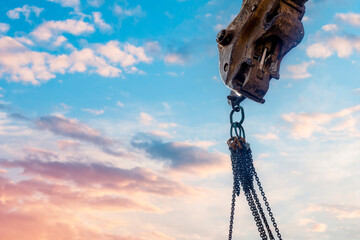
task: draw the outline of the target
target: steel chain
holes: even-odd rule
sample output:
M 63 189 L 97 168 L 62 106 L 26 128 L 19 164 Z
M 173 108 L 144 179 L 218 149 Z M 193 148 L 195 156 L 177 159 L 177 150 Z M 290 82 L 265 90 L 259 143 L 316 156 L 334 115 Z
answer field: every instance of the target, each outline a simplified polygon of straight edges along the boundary
M 233 174 L 233 186 L 231 206 L 229 232 L 228 240 L 232 240 L 234 217 L 236 198 L 240 193 L 240 187 L 242 188 L 251 211 L 262 240 L 267 240 L 269 235 L 270 240 L 275 240 L 274 236 L 272 233 L 261 204 L 257 193 L 254 187 L 254 178 L 255 178 L 265 205 L 270 217 L 278 238 L 282 240 L 282 238 L 276 222 L 258 176 L 254 167 L 250 145 L 245 140 L 245 132 L 242 126 L 245 117 L 243 108 L 239 106 L 240 102 L 234 104 L 234 100 L 229 99 L 231 102 L 233 109 L 230 114 L 230 125 L 231 123 L 230 134 L 231 138 L 229 139 L 228 143 L 231 154 L 231 162 Z M 233 121 L 233 115 L 236 111 L 241 113 L 241 119 L 238 123 Z M 236 136 L 233 136 L 233 131 L 235 132 Z
M 278 228 L 276 221 L 274 217 L 268 201 L 264 191 L 263 188 L 253 164 L 252 165 L 252 170 L 254 174 L 254 176 L 260 191 L 264 202 L 272 222 L 275 230 L 279 239 L 280 240 L 282 240 L 282 237 Z M 247 151 L 248 158 L 251 159 L 252 159 L 252 152 L 250 148 Z

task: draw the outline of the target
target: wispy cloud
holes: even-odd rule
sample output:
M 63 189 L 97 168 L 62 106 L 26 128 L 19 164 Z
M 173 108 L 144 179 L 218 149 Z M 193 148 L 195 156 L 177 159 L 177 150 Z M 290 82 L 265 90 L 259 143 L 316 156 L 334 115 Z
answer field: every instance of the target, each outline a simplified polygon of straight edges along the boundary
M 337 13 L 335 16 L 336 18 L 341 20 L 342 21 L 358 27 L 360 27 L 360 14 L 354 13 Z
M 185 64 L 186 61 L 185 56 L 184 56 L 180 54 L 174 53 L 169 53 L 171 54 L 167 54 L 164 58 L 165 63 L 170 64 L 178 64 L 182 65 Z
M 66 19 L 68 20 L 60 21 L 48 21 L 43 23 L 38 27 L 31 33 L 36 39 L 44 41 L 48 41 L 55 36 L 65 33 L 68 33 L 76 36 L 93 33 L 95 30 L 93 25 L 89 23 L 82 21 L 84 20 Z
M 126 8 L 122 6 L 115 4 L 113 11 L 116 15 L 130 17 L 142 17 L 146 15 L 144 11 L 142 9 L 140 5 L 139 5 L 134 8 Z
M 328 58 L 336 53 L 339 58 L 345 58 L 350 56 L 356 51 L 360 53 L 360 36 L 334 36 L 322 42 L 315 43 L 311 45 L 307 48 L 306 52 L 309 57 L 316 58 Z
M 304 219 L 300 219 L 299 224 L 300 226 L 304 226 L 308 229 L 306 230 L 312 232 L 317 232 L 322 233 L 326 231 L 327 229 L 327 225 L 323 223 L 319 223 L 312 219 L 302 218 Z
M 39 17 L 41 13 L 41 12 L 45 9 L 34 6 L 25 5 L 22 7 L 20 7 L 10 10 L 6 13 L 9 18 L 12 19 L 19 19 L 20 17 L 20 15 L 24 15 L 26 20 L 28 20 L 32 12 L 33 13 L 37 16 L 35 17 Z
M 310 205 L 307 209 L 307 211 L 312 212 L 327 212 L 331 214 L 336 216 L 339 220 L 350 219 L 360 219 L 360 208 L 358 207 L 351 206 L 333 205 Z
M 122 71 L 119 67 L 128 68 L 135 67 L 132 65 L 142 62 L 149 63 L 153 60 L 146 55 L 144 48 L 135 46 L 129 43 L 121 44 L 115 41 L 111 41 L 103 45 L 99 44 L 95 46 L 79 50 L 75 49 L 69 54 L 54 55 L 44 52 L 37 52 L 31 50 L 15 39 L 10 37 L 2 37 L 0 40 L 0 75 L 11 81 L 29 83 L 34 85 L 38 85 L 56 77 L 56 73 L 64 74 L 69 73 L 90 71 L 90 74 L 94 72 L 105 77 L 118 77 Z M 137 70 L 139 74 L 143 71 Z M 122 50 L 120 46 L 122 44 Z
M 102 13 L 100 12 L 94 12 L 92 13 L 94 24 L 95 22 L 95 25 L 103 31 L 110 31 L 112 28 L 109 24 L 105 23 L 105 22 L 102 17 Z
M 310 66 L 315 64 L 315 61 L 311 60 L 313 61 L 305 62 L 305 61 L 299 64 L 295 65 L 291 65 L 287 66 L 287 69 L 289 73 L 286 77 L 288 77 L 294 79 L 303 79 L 311 77 L 311 75 L 308 71 L 308 69 Z
M 123 156 L 124 154 L 113 149 L 116 141 L 110 138 L 105 136 L 100 132 L 90 127 L 85 124 L 79 122 L 75 119 L 69 119 L 62 116 L 45 116 L 35 120 L 35 123 L 38 129 L 43 130 L 47 130 L 57 135 L 68 137 L 85 142 L 91 143 L 101 148 L 105 152 L 117 156 Z
M 85 108 L 81 110 L 95 115 L 101 115 L 105 112 L 104 111 L 103 109 L 99 110 Z
M 0 159 L 0 166 L 7 168 L 19 168 L 23 169 L 23 174 L 32 177 L 38 176 L 49 180 L 70 182 L 80 187 L 87 189 L 102 189 L 106 193 L 105 189 L 110 193 L 122 192 L 127 194 L 134 193 L 149 193 L 157 195 L 172 196 L 177 196 L 192 193 L 191 189 L 179 183 L 160 176 L 155 174 L 149 170 L 142 168 L 125 169 L 113 166 L 109 166 L 99 163 L 90 163 L 90 164 L 75 162 L 62 162 L 56 161 L 46 162 L 34 159 L 11 161 Z
M 80 4 L 80 0 L 48 0 L 46 1 L 57 3 L 64 7 L 68 7 L 75 8 L 75 9 L 79 8 Z
M 0 33 L 5 33 L 9 31 L 10 27 L 10 25 L 5 23 L 0 23 Z
M 227 155 L 215 152 L 210 152 L 203 148 L 198 147 L 190 143 L 174 142 L 165 142 L 160 138 L 151 134 L 139 133 L 133 139 L 131 143 L 133 147 L 143 150 L 153 159 L 157 161 L 163 162 L 165 166 L 173 170 L 177 170 L 204 175 L 211 173 L 223 171 L 227 166 Z
M 350 136 L 360 136 L 357 126 L 359 117 L 356 117 L 360 111 L 360 105 L 348 108 L 347 108 L 335 113 L 291 113 L 282 115 L 282 119 L 286 122 L 290 124 L 290 128 L 288 130 L 295 139 L 308 138 L 312 137 L 315 133 L 319 133 L 325 135 L 330 135 L 338 133 L 347 134 Z

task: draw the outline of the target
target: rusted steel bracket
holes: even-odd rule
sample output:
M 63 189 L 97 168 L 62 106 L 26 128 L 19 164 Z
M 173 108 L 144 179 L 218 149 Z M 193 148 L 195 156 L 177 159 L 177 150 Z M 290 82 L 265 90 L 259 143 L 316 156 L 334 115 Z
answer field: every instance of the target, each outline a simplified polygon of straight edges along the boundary
M 305 12 L 305 4 L 308 0 L 243 0 L 242 6 L 239 14 L 226 29 L 220 31 L 217 37 L 220 61 L 220 71 L 223 82 L 234 92 L 239 96 L 245 97 L 261 103 L 266 102 L 263 98 L 269 87 L 269 82 L 272 78 L 279 79 L 280 77 L 279 72 L 282 59 L 289 51 L 300 43 L 304 36 L 304 29 L 301 20 Z

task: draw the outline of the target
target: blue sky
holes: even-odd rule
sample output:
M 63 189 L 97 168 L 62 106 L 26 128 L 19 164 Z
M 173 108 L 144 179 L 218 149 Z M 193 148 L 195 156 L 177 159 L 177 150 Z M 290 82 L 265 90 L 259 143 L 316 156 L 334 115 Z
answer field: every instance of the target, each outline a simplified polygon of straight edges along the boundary
M 226 98 L 229 92 L 220 79 L 218 67 L 218 52 L 215 39 L 218 31 L 227 26 L 240 10 L 241 1 L 229 0 L 170 0 L 152 1 L 52 0 L 24 1 L 1 1 L 0 28 L 0 180 L 0 234 L 8 239 L 128 239 L 192 240 L 226 238 L 230 206 L 231 182 L 230 162 L 226 142 L 229 137 L 229 108 Z M 243 104 L 246 114 L 245 129 L 253 150 L 255 163 L 285 239 L 358 239 L 360 235 L 359 174 L 360 138 L 360 4 L 355 0 L 309 0 L 304 20 L 305 36 L 301 44 L 286 56 L 281 67 L 281 80 L 272 80 L 264 106 L 247 100 Z M 243 196 L 239 201 L 235 224 L 235 238 L 259 238 Z

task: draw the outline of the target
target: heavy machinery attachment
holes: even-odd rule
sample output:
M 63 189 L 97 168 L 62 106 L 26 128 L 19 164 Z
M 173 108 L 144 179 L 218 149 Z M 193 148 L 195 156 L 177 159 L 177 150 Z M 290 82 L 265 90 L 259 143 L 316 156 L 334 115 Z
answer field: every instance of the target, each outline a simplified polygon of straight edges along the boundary
M 243 0 L 242 6 L 240 12 L 227 28 L 220 31 L 217 37 L 220 61 L 220 71 L 223 82 L 233 91 L 233 95 L 237 95 L 244 99 L 245 97 L 261 103 L 266 102 L 263 98 L 268 90 L 269 86 L 269 82 L 272 78 L 279 79 L 280 77 L 279 72 L 282 59 L 289 51 L 300 43 L 304 35 L 304 29 L 301 21 L 305 11 L 305 4 L 308 0 Z

